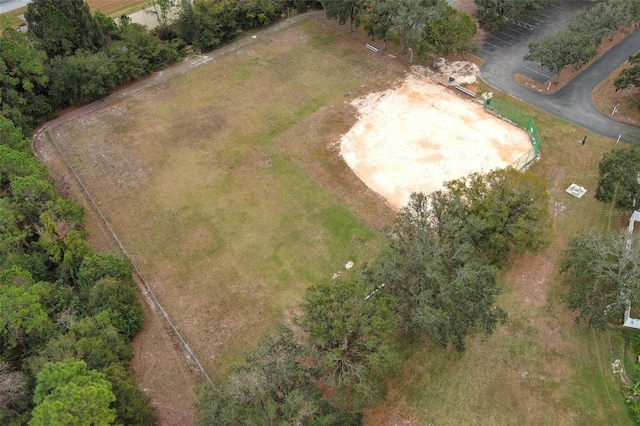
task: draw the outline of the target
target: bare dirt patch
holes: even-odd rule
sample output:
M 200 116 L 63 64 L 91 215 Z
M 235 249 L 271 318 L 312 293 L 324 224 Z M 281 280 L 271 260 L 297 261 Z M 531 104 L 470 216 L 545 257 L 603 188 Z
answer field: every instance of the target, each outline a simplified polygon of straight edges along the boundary
M 341 153 L 345 161 L 370 188 L 385 197 L 393 208 L 398 209 L 406 205 L 412 192 L 431 193 L 442 188 L 445 182 L 460 178 L 474 172 L 485 173 L 493 169 L 509 166 L 532 148 L 527 132 L 485 112 L 482 107 L 475 102 L 464 100 L 446 88 L 432 82 L 426 77 L 413 72 L 396 88 L 368 95 L 353 102 L 360 112 L 360 119 L 341 140 Z

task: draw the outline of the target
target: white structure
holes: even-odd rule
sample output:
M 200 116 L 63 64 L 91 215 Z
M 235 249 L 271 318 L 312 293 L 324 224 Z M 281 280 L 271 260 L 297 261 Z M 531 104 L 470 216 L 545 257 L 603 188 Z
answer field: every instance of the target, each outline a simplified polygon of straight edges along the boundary
M 632 318 L 631 315 L 631 305 L 632 304 L 628 303 L 625 312 L 624 317 L 624 321 L 623 326 L 629 328 L 640 329 L 640 319 Z M 628 230 L 629 234 L 633 233 L 636 222 L 640 222 L 640 211 L 634 211 L 629 221 Z
M 587 189 L 574 183 L 573 183 L 564 191 L 575 197 L 580 198 L 587 192 Z

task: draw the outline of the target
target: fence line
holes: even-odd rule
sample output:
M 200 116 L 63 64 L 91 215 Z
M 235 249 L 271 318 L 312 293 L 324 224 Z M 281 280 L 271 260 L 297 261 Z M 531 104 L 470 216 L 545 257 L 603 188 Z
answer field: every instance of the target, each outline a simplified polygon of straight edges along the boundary
M 531 156 L 529 152 L 522 156 L 528 161 L 520 167 L 525 166 L 532 161 L 538 156 L 542 140 L 534 120 L 531 116 L 504 102 L 494 98 L 490 98 L 485 101 L 484 105 L 485 111 L 504 119 L 526 130 L 529 136 L 533 151 L 533 156 Z M 518 159 L 517 164 L 522 160 Z
M 528 165 L 537 158 L 535 151 L 533 147 L 525 153 L 520 156 L 517 160 L 513 162 L 510 166 L 515 169 L 521 171 Z
M 44 133 L 52 143 L 54 147 L 61 157 L 66 165 L 72 173 L 84 192 L 93 207 L 100 217 L 102 221 L 124 255 L 132 265 L 135 273 L 139 280 L 143 285 L 147 293 L 150 294 L 153 304 L 162 314 L 173 335 L 178 338 L 184 349 L 195 363 L 203 377 L 210 383 L 212 382 L 202 365 L 189 346 L 177 329 L 167 313 L 160 303 L 139 269 L 128 253 L 109 222 L 84 184 L 76 171 L 71 164 L 66 155 L 57 143 L 54 137 L 52 137 L 47 125 L 40 134 Z

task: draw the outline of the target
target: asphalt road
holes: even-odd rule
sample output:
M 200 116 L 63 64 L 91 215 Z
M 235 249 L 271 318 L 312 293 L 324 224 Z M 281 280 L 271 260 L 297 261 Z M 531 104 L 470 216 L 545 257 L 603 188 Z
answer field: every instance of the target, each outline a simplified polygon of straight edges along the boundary
M 512 24 L 504 31 L 494 33 L 486 39 L 491 43 L 483 45 L 478 55 L 487 60 L 480 70 L 481 78 L 492 86 L 521 100 L 589 130 L 615 139 L 621 136 L 621 140 L 628 142 L 640 141 L 640 127 L 618 122 L 596 109 L 591 102 L 590 95 L 595 86 L 640 49 L 640 27 L 634 31 L 555 94 L 543 94 L 529 90 L 516 82 L 514 77 L 517 72 L 545 82 L 551 73 L 530 62 L 524 61 L 523 57 L 528 53 L 528 44 L 538 39 L 543 35 L 563 28 L 575 11 L 584 6 L 584 2 L 556 2 L 553 7 L 547 11 L 538 19 L 531 19 L 529 28 Z
M 3 13 L 8 12 L 15 9 L 26 6 L 31 0 L 0 0 L 0 13 Z

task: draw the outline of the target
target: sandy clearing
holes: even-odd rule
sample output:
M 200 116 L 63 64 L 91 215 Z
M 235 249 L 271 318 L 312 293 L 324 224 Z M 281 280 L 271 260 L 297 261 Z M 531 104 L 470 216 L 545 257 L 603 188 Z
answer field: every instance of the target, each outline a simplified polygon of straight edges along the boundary
M 399 209 L 407 203 L 412 192 L 431 193 L 442 188 L 445 182 L 465 176 L 473 172 L 485 173 L 493 169 L 507 167 L 531 150 L 529 138 L 525 131 L 487 113 L 477 103 L 463 99 L 442 86 L 417 73 L 410 73 L 397 88 L 378 93 L 372 93 L 351 103 L 359 110 L 360 119 L 340 141 L 340 152 L 346 163 L 367 186 L 384 197 L 393 208 Z

